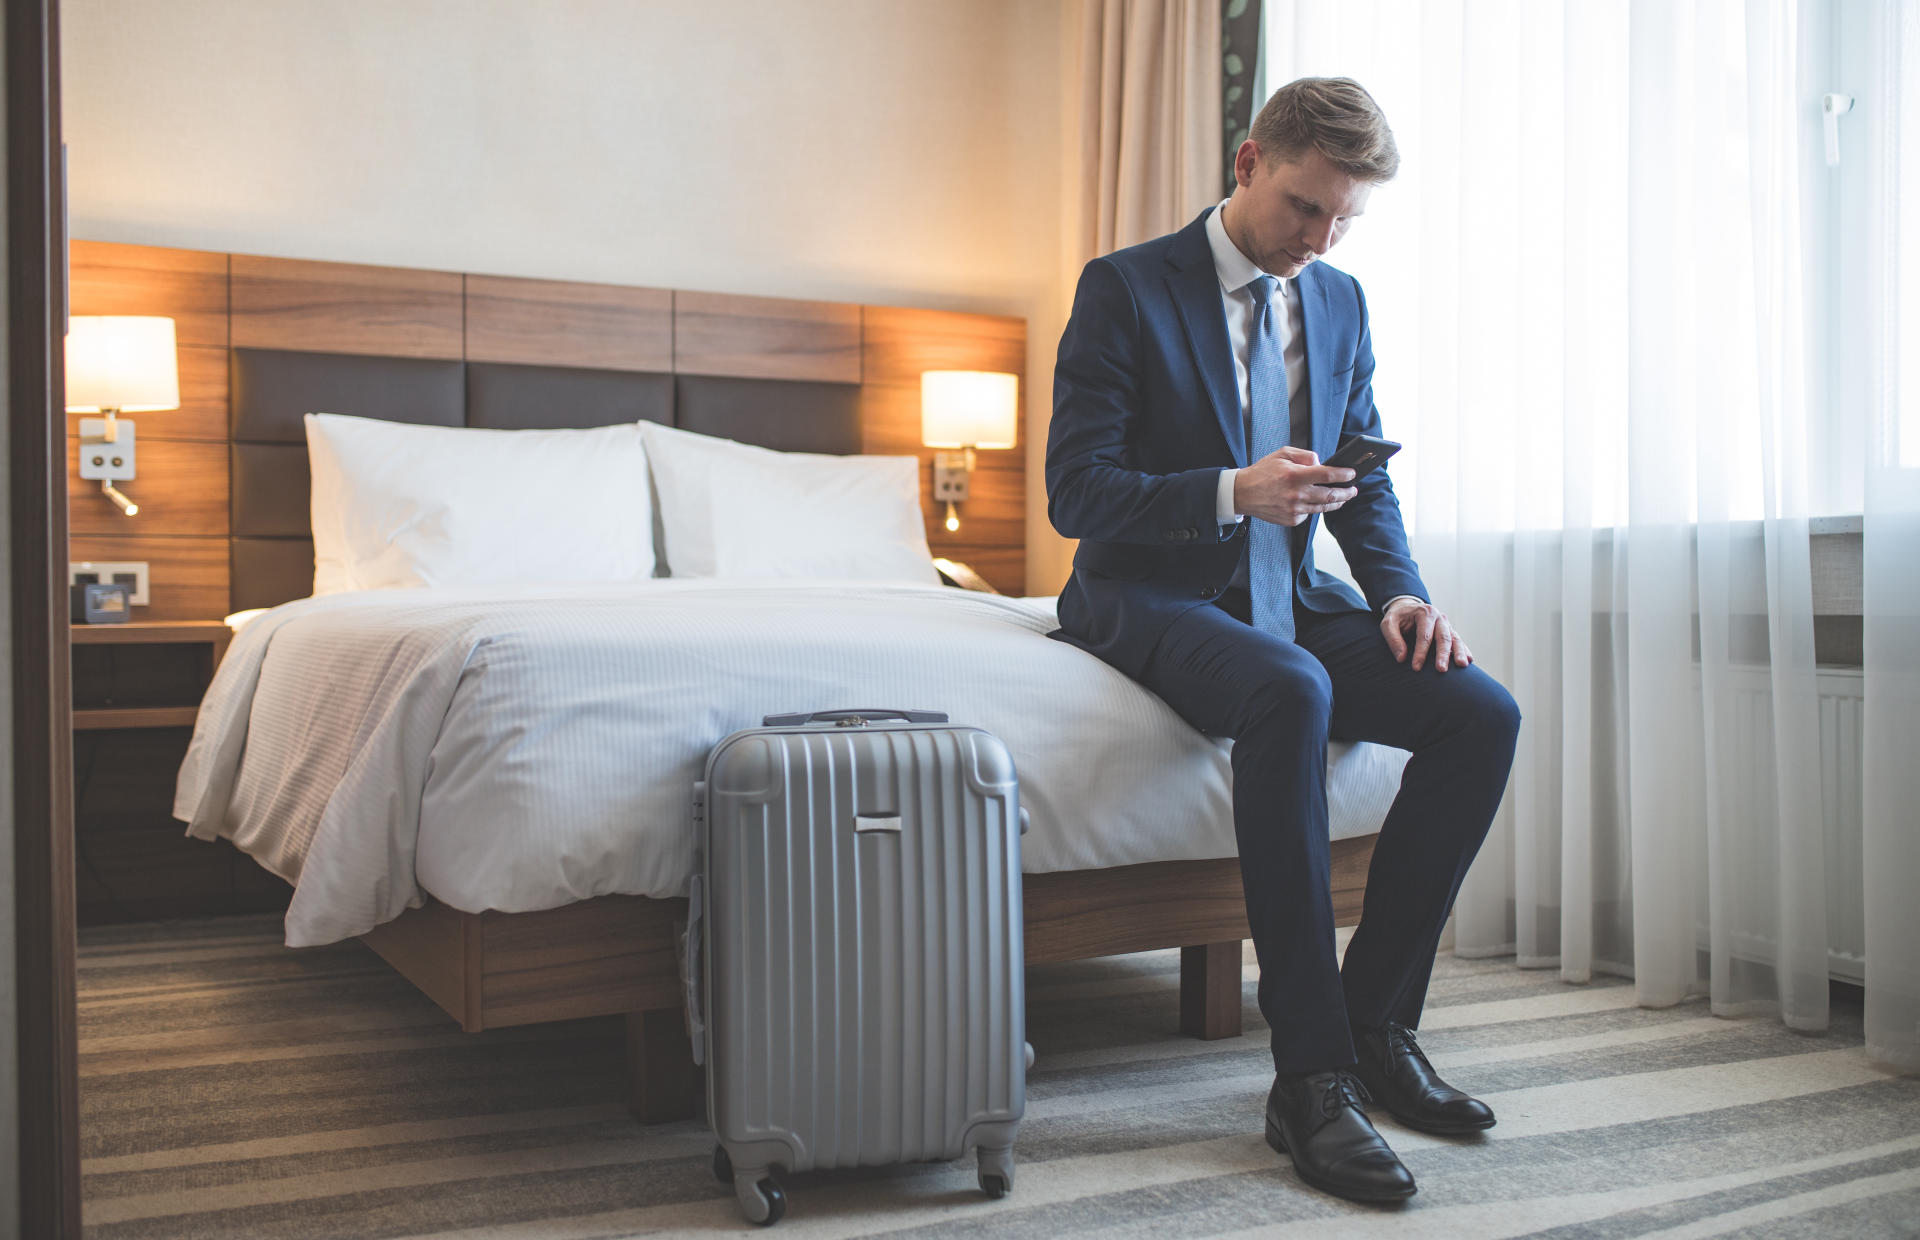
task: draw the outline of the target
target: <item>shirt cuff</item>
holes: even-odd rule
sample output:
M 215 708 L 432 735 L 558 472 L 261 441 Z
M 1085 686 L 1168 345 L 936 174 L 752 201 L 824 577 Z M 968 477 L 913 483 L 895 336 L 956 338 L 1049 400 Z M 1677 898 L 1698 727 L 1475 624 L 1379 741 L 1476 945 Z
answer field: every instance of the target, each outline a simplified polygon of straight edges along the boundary
M 1224 526 L 1236 524 L 1243 520 L 1243 516 L 1234 510 L 1234 485 L 1238 469 L 1225 469 L 1220 472 L 1216 495 L 1216 508 L 1217 524 Z
M 1382 610 L 1383 615 L 1392 608 L 1393 604 L 1401 599 L 1412 599 L 1417 602 L 1423 601 L 1418 596 L 1407 594 L 1401 594 L 1390 599 L 1383 605 Z

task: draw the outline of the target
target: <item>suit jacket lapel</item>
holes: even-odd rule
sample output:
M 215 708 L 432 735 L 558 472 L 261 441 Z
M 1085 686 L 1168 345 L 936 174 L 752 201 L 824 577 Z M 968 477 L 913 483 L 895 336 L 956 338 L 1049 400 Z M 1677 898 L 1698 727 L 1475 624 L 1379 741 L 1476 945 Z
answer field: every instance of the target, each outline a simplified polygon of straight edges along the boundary
M 1168 254 L 1167 286 L 1179 313 L 1206 392 L 1236 467 L 1247 466 L 1247 449 L 1219 282 L 1205 231 L 1205 212 L 1176 236 Z
M 1338 432 L 1344 416 L 1344 405 L 1330 386 L 1334 341 L 1326 291 L 1317 267 L 1309 266 L 1296 278 L 1300 295 L 1312 415 L 1312 449 L 1323 461 L 1337 449 Z

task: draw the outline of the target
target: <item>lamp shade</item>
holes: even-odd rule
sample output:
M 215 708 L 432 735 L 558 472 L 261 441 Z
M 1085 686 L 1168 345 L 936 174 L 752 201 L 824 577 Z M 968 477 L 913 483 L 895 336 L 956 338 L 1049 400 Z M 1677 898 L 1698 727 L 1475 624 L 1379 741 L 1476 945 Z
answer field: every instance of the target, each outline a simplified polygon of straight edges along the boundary
M 75 316 L 70 319 L 66 345 L 66 411 L 84 413 L 114 409 L 124 413 L 177 409 L 179 401 L 174 319 L 166 317 L 138 316 Z
M 936 448 L 959 448 L 1008 449 L 1016 445 L 1018 418 L 1018 375 L 1007 373 L 972 371 L 928 371 L 922 373 L 922 409 L 923 445 Z

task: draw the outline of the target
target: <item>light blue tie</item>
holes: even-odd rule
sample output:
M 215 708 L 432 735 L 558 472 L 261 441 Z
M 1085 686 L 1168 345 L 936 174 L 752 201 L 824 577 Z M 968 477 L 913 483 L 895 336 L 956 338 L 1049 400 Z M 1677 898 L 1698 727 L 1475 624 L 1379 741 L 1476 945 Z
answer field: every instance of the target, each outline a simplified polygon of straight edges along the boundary
M 1250 463 L 1262 459 L 1289 443 L 1290 434 L 1290 404 L 1282 335 L 1284 304 L 1276 302 L 1277 277 L 1263 274 L 1250 283 L 1259 310 L 1248 348 L 1251 428 Z M 1292 600 L 1292 556 L 1287 527 L 1248 517 L 1249 586 L 1254 627 L 1290 642 L 1296 636 Z

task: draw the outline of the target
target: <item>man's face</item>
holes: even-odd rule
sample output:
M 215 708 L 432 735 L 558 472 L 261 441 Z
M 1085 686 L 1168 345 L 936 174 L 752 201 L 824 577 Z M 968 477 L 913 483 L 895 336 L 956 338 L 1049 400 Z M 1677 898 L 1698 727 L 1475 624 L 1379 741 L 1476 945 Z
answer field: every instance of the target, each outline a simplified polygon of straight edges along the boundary
M 1236 246 L 1261 269 L 1282 278 L 1293 277 L 1342 239 L 1352 220 L 1363 212 L 1372 186 L 1343 172 L 1316 148 L 1309 148 L 1286 163 L 1264 155 L 1250 139 L 1241 145 L 1235 160 L 1236 186 L 1222 221 Z

